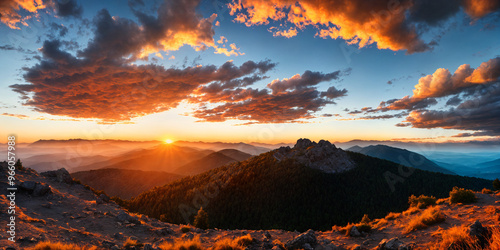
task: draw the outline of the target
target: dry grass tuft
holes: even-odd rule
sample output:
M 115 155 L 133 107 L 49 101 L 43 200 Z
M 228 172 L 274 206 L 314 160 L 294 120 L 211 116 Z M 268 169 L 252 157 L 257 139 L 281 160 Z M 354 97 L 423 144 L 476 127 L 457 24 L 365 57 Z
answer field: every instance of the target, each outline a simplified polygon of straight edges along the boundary
M 403 232 L 405 234 L 406 234 L 413 231 L 427 228 L 427 227 L 444 221 L 445 220 L 445 216 L 442 212 L 438 207 L 430 207 L 425 210 L 418 216 L 416 216 L 409 221 Z
M 123 246 L 124 248 L 139 247 L 143 246 L 143 244 L 138 242 L 137 240 L 133 240 L 129 238 L 124 242 Z
M 483 194 L 493 194 L 494 192 L 492 190 L 485 188 L 483 188 L 481 192 Z
M 203 248 L 198 237 L 194 239 L 185 241 L 180 240 L 175 242 L 176 243 L 171 243 L 165 242 L 158 247 L 162 250 L 203 250 L 206 248 Z
M 441 240 L 435 245 L 433 249 L 448 249 L 452 250 L 467 249 L 480 249 L 480 247 L 476 240 L 470 236 L 467 232 L 467 228 L 463 226 L 456 226 L 442 232 L 441 235 Z
M 256 240 L 249 234 L 247 234 L 247 235 L 239 237 L 240 238 L 235 239 L 235 242 L 240 245 L 245 246 L 247 246 L 253 243 Z
M 401 215 L 401 213 L 397 213 L 391 212 L 390 213 L 386 215 L 385 219 L 388 220 L 393 220 L 399 218 Z
M 237 237 L 239 238 L 233 239 L 226 238 L 216 242 L 216 243 L 212 249 L 215 250 L 243 250 L 248 246 L 252 244 L 255 240 L 250 234 L 246 234 L 248 235 Z
M 419 211 L 420 213 L 420 209 L 417 207 L 410 207 L 410 208 L 403 212 L 402 215 L 406 216 L 418 213 Z
M 243 250 L 246 248 L 238 244 L 233 240 L 226 238 L 224 239 L 216 242 L 212 249 L 213 250 Z
M 493 227 L 495 228 L 491 228 L 491 233 L 492 233 L 491 237 L 489 241 L 489 249 L 493 250 L 496 249 L 500 249 L 500 227 Z
M 59 242 L 54 243 L 49 241 L 44 241 L 46 242 L 41 242 L 39 243 L 35 246 L 31 248 L 27 248 L 30 250 L 97 250 L 98 248 L 94 246 L 92 247 L 85 247 L 87 246 L 82 247 L 74 244 L 67 244 Z

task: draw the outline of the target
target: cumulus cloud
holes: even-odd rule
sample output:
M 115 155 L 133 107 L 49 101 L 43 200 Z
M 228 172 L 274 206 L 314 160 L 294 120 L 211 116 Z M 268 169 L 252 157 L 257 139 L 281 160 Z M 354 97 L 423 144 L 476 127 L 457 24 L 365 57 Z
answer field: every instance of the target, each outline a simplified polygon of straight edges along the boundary
M 136 117 L 164 111 L 175 107 L 196 89 L 205 84 L 216 82 L 227 84 L 240 78 L 255 74 L 263 74 L 275 66 L 270 61 L 256 62 L 249 61 L 238 67 L 230 61 L 218 67 L 212 65 L 189 67 L 183 69 L 171 68 L 167 69 L 161 66 L 151 64 L 145 65 L 135 65 L 127 63 L 126 60 L 116 60 L 116 52 L 110 52 L 109 57 L 102 57 L 89 50 L 81 51 L 82 59 L 61 50 L 61 41 L 56 40 L 45 42 L 40 50 L 43 56 L 40 63 L 28 69 L 23 78 L 30 84 L 17 84 L 9 86 L 15 91 L 19 93 L 27 99 L 24 105 L 31 106 L 37 111 L 54 115 L 68 116 L 75 118 L 96 118 L 105 121 L 126 121 Z
M 378 108 L 363 112 L 385 112 L 393 110 L 405 110 L 410 112 L 403 123 L 396 124 L 401 127 L 408 126 L 419 128 L 439 128 L 477 131 L 473 133 L 462 133 L 461 136 L 500 135 L 500 56 L 484 62 L 476 69 L 467 64 L 462 65 L 452 74 L 448 69 L 438 68 L 433 74 L 422 77 L 413 91 L 413 95 L 381 102 Z M 431 109 L 440 99 L 449 98 L 446 102 L 446 109 L 441 108 Z
M 433 74 L 424 76 L 420 78 L 417 85 L 415 85 L 412 96 L 406 96 L 400 99 L 395 99 L 381 102 L 378 109 L 382 111 L 393 110 L 412 110 L 428 108 L 430 106 L 437 104 L 436 98 L 444 97 L 457 94 L 478 85 L 489 84 L 499 79 L 500 75 L 500 56 L 482 63 L 477 69 L 471 68 L 469 64 L 464 64 L 458 67 L 456 71 L 452 74 L 448 69 L 440 68 L 436 70 Z M 457 98 L 450 100 L 449 105 L 457 105 Z
M 228 120 L 246 120 L 252 123 L 272 123 L 295 122 L 302 122 L 306 119 L 316 118 L 315 113 L 319 111 L 328 104 L 335 104 L 334 99 L 347 95 L 347 89 L 338 90 L 332 86 L 326 91 L 319 91 L 316 86 L 322 82 L 327 82 L 338 78 L 347 71 L 337 71 L 325 74 L 320 72 L 305 71 L 302 75 L 296 75 L 290 78 L 286 78 L 281 80 L 277 79 L 268 84 L 266 89 L 241 88 L 250 85 L 258 79 L 251 78 L 228 85 L 212 84 L 201 88 L 201 95 L 194 97 L 195 102 L 199 102 L 218 103 L 218 106 L 203 106 L 193 112 L 193 116 L 198 118 L 202 121 L 216 122 L 220 122 Z
M 61 17 L 76 17 L 78 18 L 82 16 L 83 10 L 82 6 L 78 4 L 76 0 L 53 0 L 53 4 L 57 15 Z
M 464 1 L 428 0 L 405 0 L 401 1 L 383 0 L 368 1 L 358 0 L 340 0 L 328 1 L 306 0 L 271 0 L 267 1 L 257 0 L 234 0 L 229 5 L 231 14 L 236 22 L 243 23 L 248 26 L 257 25 L 268 25 L 272 21 L 281 21 L 294 26 L 287 30 L 281 30 L 271 26 L 269 30 L 277 36 L 291 37 L 296 35 L 298 30 L 302 30 L 309 25 L 318 29 L 316 35 L 323 38 L 344 39 L 350 44 L 358 44 L 360 48 L 376 43 L 378 49 L 405 50 L 409 53 L 421 52 L 431 49 L 433 43 L 423 41 L 422 34 L 428 26 L 435 26 L 454 15 L 462 9 L 473 18 L 480 18 L 492 12 L 498 11 L 500 7 L 497 0 L 468 0 Z
M 20 29 L 18 25 L 20 23 L 27 26 L 26 20 L 31 18 L 31 14 L 36 14 L 40 9 L 44 9 L 48 6 L 46 5 L 43 0 L 2 0 L 0 3 L 0 21 L 12 29 Z M 24 17 L 18 12 L 25 11 L 30 14 Z
M 64 17 L 81 17 L 83 10 L 81 6 L 77 4 L 76 0 L 2 0 L 0 3 L 0 21 L 12 29 L 20 29 L 19 24 L 26 26 L 29 26 L 25 21 L 31 18 L 41 10 L 48 9 L 54 12 L 57 16 Z

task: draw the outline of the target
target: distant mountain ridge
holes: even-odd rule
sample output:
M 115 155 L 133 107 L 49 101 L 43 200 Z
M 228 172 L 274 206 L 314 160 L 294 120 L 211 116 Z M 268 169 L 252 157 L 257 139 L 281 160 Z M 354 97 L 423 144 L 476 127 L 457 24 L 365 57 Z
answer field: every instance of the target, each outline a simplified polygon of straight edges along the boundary
M 350 222 L 358 222 L 365 213 L 372 218 L 382 218 L 389 212 L 399 212 L 408 208 L 408 197 L 413 194 L 418 195 L 422 194 L 435 196 L 439 198 L 448 196 L 450 190 L 455 186 L 476 190 L 491 188 L 491 181 L 482 179 L 451 175 L 414 169 L 410 176 L 400 177 L 400 181 L 392 183 L 386 178 L 387 173 L 398 176 L 400 165 L 393 162 L 352 152 L 346 152 L 347 156 L 356 166 L 340 173 L 327 173 L 319 169 L 312 168 L 295 157 L 302 157 L 301 153 L 291 157 L 275 158 L 278 149 L 251 158 L 245 161 L 226 165 L 195 176 L 186 177 L 163 186 L 147 191 L 132 199 L 127 206 L 132 211 L 141 213 L 173 223 L 192 223 L 195 214 L 201 206 L 208 214 L 211 226 L 224 229 L 244 228 L 249 229 L 270 229 L 303 230 L 311 229 L 331 230 L 331 224 L 344 225 Z M 319 157 L 314 162 L 321 162 L 330 156 L 312 154 L 306 157 Z M 330 143 L 321 143 L 325 147 Z
M 371 145 L 366 147 L 354 146 L 346 150 L 350 151 L 355 152 L 374 157 L 391 161 L 405 166 L 433 172 L 456 175 L 456 173 L 442 167 L 426 158 L 426 157 L 420 154 L 404 149 L 383 145 Z
M 88 185 L 97 190 L 102 190 L 111 196 L 117 196 L 123 199 L 129 199 L 136 196 L 145 191 L 157 186 L 162 186 L 183 177 L 184 176 L 175 174 L 156 171 L 147 171 L 123 169 L 99 169 L 73 173 L 71 175 L 82 182 L 84 184 Z
M 227 149 L 212 153 L 197 160 L 195 160 L 173 170 L 173 173 L 184 175 L 193 175 L 200 174 L 207 171 L 220 167 L 229 163 L 245 160 L 253 156 L 234 149 Z

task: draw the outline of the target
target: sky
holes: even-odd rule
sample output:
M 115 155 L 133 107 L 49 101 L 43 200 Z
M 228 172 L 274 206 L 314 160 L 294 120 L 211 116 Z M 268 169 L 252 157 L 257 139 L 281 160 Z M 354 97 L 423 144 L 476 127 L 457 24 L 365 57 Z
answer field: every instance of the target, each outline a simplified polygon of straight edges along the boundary
M 50 0 L 8 0 L 0 2 L 0 142 L 7 142 L 7 135 L 16 135 L 18 142 L 31 142 L 41 139 L 71 139 L 175 140 L 279 143 L 303 138 L 343 141 L 354 140 L 443 141 L 500 140 L 500 2 L 496 0 L 376 0 L 372 1 L 352 0 L 317 1 L 313 0 L 189 0 L 167 1 L 115 0 L 106 1 Z

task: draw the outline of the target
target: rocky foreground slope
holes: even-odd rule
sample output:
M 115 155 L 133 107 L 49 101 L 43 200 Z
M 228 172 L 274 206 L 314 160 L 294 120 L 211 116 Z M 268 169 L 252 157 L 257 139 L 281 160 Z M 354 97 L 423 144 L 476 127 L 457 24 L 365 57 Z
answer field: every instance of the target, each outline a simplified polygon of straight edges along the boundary
M 75 182 L 64 169 L 40 174 L 30 169 L 16 170 L 16 182 L 18 189 L 15 195 L 16 210 L 15 229 L 15 242 L 9 242 L 6 225 L 10 218 L 6 212 L 10 201 L 4 192 L 0 199 L 2 210 L 0 214 L 1 225 L 5 227 L 1 234 L 0 245 L 6 249 L 28 249 L 46 241 L 85 246 L 94 246 L 98 249 L 181 249 L 167 243 L 183 242 L 200 246 L 192 249 L 219 249 L 224 244 L 234 246 L 229 249 L 400 249 L 428 249 L 434 246 L 439 246 L 447 232 L 457 226 L 463 227 L 466 232 L 470 232 L 469 226 L 478 220 L 481 225 L 470 227 L 477 233 L 486 232 L 498 225 L 500 207 L 498 194 L 476 194 L 479 201 L 471 205 L 449 205 L 445 200 L 432 209 L 439 209 L 445 217 L 444 221 L 426 228 L 404 233 L 406 225 L 428 211 L 415 209 L 399 214 L 394 214 L 382 219 L 370 221 L 372 231 L 364 233 L 350 227 L 348 237 L 340 226 L 328 231 L 308 231 L 303 233 L 278 230 L 226 230 L 214 229 L 204 230 L 191 227 L 166 223 L 141 215 L 128 213 L 105 195 L 98 195 Z M 3 165 L 0 176 L 0 190 L 7 190 L 7 168 Z

